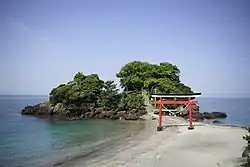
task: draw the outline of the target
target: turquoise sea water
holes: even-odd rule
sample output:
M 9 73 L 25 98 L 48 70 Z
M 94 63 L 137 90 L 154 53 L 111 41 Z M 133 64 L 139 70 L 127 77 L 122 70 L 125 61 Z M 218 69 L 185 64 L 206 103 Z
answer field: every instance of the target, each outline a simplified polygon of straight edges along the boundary
M 52 121 L 38 118 L 31 116 L 23 116 L 19 113 L 23 107 L 29 104 L 33 104 L 47 100 L 47 97 L 33 97 L 29 96 L 23 97 L 20 96 L 16 97 L 0 97 L 0 136 L 1 134 L 0 143 L 0 166 L 9 167 L 17 167 L 15 166 L 29 167 L 50 166 L 56 163 L 61 162 L 70 157 L 79 156 L 76 154 L 87 154 L 95 148 L 104 145 L 103 143 L 111 141 L 120 137 L 127 136 L 134 132 L 139 131 L 142 125 L 121 121 L 97 120 L 69 121 Z
M 26 167 L 33 166 L 31 167 L 49 166 L 59 162 L 63 162 L 68 158 L 86 155 L 94 149 L 102 147 L 109 147 L 109 144 L 104 144 L 123 137 L 128 136 L 138 131 L 142 128 L 142 125 L 129 122 L 119 121 L 100 120 L 66 121 L 53 121 L 44 119 L 40 119 L 32 116 L 22 116 L 20 113 L 23 107 L 30 104 L 35 104 L 47 100 L 47 97 L 29 96 L 0 96 L 0 166 L 7 167 L 14 167 L 19 166 Z M 199 98 L 199 103 L 202 111 L 220 111 L 228 113 L 228 118 L 222 120 L 222 121 L 230 124 L 245 125 L 250 125 L 250 99 L 219 99 Z

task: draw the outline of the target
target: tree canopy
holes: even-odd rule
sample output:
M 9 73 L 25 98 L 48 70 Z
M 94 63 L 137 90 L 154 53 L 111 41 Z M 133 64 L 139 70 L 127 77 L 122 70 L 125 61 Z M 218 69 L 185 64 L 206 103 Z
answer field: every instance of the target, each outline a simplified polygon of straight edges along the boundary
M 100 80 L 98 75 L 97 74 L 93 74 L 85 76 L 83 73 L 78 72 L 75 76 L 74 75 L 73 81 L 71 81 L 66 84 L 62 84 L 55 88 L 50 92 L 50 100 L 52 104 L 62 103 L 67 104 L 74 104 L 78 106 L 79 106 L 83 103 L 92 102 L 92 103 L 96 103 L 97 99 L 100 95 L 101 93 L 101 89 L 102 89 L 104 85 L 104 81 Z
M 97 74 L 84 75 L 83 73 L 79 72 L 72 78 L 74 79 L 66 84 L 61 84 L 50 92 L 50 102 L 54 105 L 61 103 L 65 104 L 67 106 L 73 106 L 74 110 L 80 110 L 80 114 L 88 109 L 88 107 L 100 107 L 106 110 L 117 111 L 117 110 L 128 111 L 134 109 L 137 111 L 144 111 L 144 100 L 142 95 L 138 94 L 134 94 L 118 93 L 119 89 L 118 89 L 116 84 L 111 79 L 105 82 L 99 79 Z
M 190 93 L 192 92 L 191 88 L 180 82 L 180 71 L 178 67 L 177 66 L 167 62 L 165 62 L 158 64 L 151 64 L 147 62 L 135 61 L 127 63 L 125 66 L 124 65 L 121 69 L 116 75 L 120 80 L 121 87 L 129 91 L 138 90 L 142 90 L 142 89 L 146 90 L 150 92 L 155 89 L 157 91 L 154 93 Z
M 115 111 L 120 110 L 144 110 L 144 100 L 142 95 L 134 93 L 128 94 L 124 92 L 118 94 L 118 89 L 116 84 L 112 80 L 105 81 L 101 80 L 97 74 L 84 75 L 82 72 L 78 72 L 68 83 L 58 85 L 57 87 L 52 89 L 50 93 L 50 100 L 51 104 L 55 105 L 61 103 L 74 108 L 85 108 L 86 110 L 86 106 L 90 106 L 95 108 L 98 107 L 104 108 L 106 110 L 110 110 Z M 170 63 L 165 62 L 158 64 L 151 64 L 147 62 L 136 61 L 128 63 L 120 69 L 116 76 L 120 79 L 120 83 L 123 88 L 128 91 L 137 91 L 146 90 L 149 92 L 156 89 L 156 93 L 188 93 L 192 92 L 191 88 L 180 82 L 180 71 L 177 66 Z

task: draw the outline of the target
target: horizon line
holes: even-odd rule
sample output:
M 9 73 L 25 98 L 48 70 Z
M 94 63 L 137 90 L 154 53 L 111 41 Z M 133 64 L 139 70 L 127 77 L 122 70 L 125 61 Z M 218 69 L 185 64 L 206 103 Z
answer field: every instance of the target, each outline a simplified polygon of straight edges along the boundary
M 220 95 L 222 96 L 214 95 L 202 95 L 196 98 L 250 98 L 250 95 L 244 95 L 240 96 L 238 95 L 234 96 L 230 95 Z M 48 97 L 51 95 L 47 94 L 0 94 L 0 96 L 48 96 Z

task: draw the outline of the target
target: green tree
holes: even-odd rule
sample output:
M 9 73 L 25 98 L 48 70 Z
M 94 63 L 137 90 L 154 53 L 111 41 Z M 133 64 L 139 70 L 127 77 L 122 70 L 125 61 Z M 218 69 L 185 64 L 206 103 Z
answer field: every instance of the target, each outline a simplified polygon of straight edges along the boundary
M 120 98 L 119 93 L 118 95 L 119 88 L 118 90 L 116 83 L 115 85 L 114 81 L 109 80 L 105 82 L 100 96 L 98 100 L 100 108 L 101 107 L 102 107 L 107 110 L 113 110 L 117 109 Z
M 120 71 L 117 73 L 117 77 L 120 78 L 120 83 L 122 88 L 124 88 L 129 91 L 132 90 L 140 90 L 143 88 L 144 82 L 147 76 L 145 72 L 149 71 L 149 69 L 151 66 L 150 64 L 146 62 L 135 61 L 133 62 L 127 63 L 126 65 L 122 67 Z
M 50 101 L 52 104 L 63 103 L 67 105 L 71 105 L 80 106 L 83 104 L 88 103 L 92 103 L 96 104 L 97 102 L 98 97 L 100 96 L 101 90 L 103 87 L 104 81 L 100 80 L 98 75 L 97 74 L 93 74 L 89 75 L 86 76 L 79 72 L 74 76 L 73 81 L 71 81 L 66 84 L 62 84 L 55 88 L 50 92 Z
M 57 87 L 52 89 L 52 90 L 49 95 L 50 95 L 50 102 L 55 105 L 55 104 L 60 103 L 66 103 L 67 101 L 67 92 L 69 91 L 70 87 L 68 85 L 64 84 L 61 84 Z
M 130 111 L 134 109 L 137 112 L 141 111 L 145 111 L 145 107 L 144 100 L 143 96 L 141 94 L 133 93 L 128 94 L 124 93 L 121 93 L 121 96 L 120 101 L 118 106 L 119 110 Z
M 78 83 L 84 81 L 84 80 L 86 77 L 82 72 L 78 72 L 78 74 L 77 72 L 73 79 L 73 81 L 78 82 Z
M 159 64 L 151 64 L 147 62 L 135 61 L 134 62 L 130 62 L 125 65 L 121 69 L 117 74 L 117 76 L 120 80 L 121 87 L 125 89 L 126 90 L 140 90 L 144 89 L 149 91 L 149 93 L 153 89 L 155 89 L 157 93 L 190 93 L 192 92 L 191 88 L 190 88 L 182 83 L 181 84 L 180 77 L 180 71 L 177 66 L 167 62 L 163 62 Z

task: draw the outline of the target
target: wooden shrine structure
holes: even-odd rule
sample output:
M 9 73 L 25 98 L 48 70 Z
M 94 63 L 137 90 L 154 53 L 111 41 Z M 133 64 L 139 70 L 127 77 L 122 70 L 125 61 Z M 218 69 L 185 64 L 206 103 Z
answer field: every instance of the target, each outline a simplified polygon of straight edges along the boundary
M 193 99 L 195 99 L 195 97 L 198 97 L 202 94 L 200 93 L 191 93 L 189 94 L 151 94 L 151 97 L 154 98 L 153 104 L 154 102 L 154 104 L 159 106 L 159 123 L 157 127 L 157 131 L 162 131 L 163 129 L 162 122 L 163 108 L 165 108 L 164 105 L 185 105 L 188 109 L 189 120 L 189 124 L 188 129 L 190 130 L 194 129 L 194 127 L 192 123 L 192 113 L 193 109 L 192 105 L 194 104 L 198 104 L 198 101 Z

